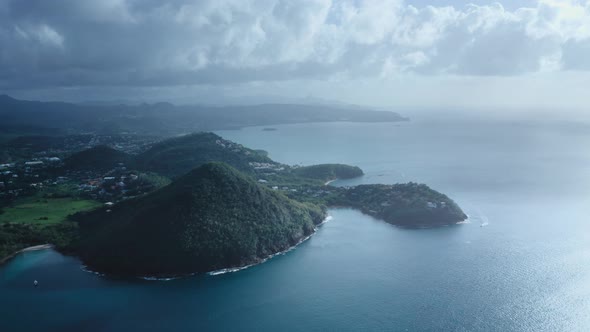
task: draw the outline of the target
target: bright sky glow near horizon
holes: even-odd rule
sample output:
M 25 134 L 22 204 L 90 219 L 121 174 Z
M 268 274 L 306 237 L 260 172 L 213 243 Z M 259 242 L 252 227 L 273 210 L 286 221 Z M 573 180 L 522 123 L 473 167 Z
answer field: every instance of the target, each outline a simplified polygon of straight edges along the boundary
M 229 100 L 264 102 L 280 99 L 293 100 L 310 97 L 341 102 L 384 107 L 426 109 L 587 110 L 590 105 L 586 90 L 590 83 L 590 0 L 537 0 L 495 1 L 421 0 L 413 1 L 311 0 L 301 1 L 279 0 L 219 0 L 199 1 L 114 0 L 92 1 L 66 0 L 0 0 L 0 92 L 27 99 L 83 101 L 88 100 L 121 100 L 170 101 L 179 103 L 222 102 Z

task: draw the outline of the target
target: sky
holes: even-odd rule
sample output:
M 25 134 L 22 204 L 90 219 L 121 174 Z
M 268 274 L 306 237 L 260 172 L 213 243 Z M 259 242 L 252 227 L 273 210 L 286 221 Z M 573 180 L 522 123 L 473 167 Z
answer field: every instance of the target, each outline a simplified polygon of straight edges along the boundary
M 392 0 L 109 0 L 0 0 L 0 92 L 26 99 L 79 101 L 114 100 L 169 101 L 179 103 L 214 103 L 322 100 L 397 109 L 457 109 L 527 111 L 540 109 L 585 111 L 590 105 L 587 89 L 590 84 L 590 0 L 506 0 L 500 1 L 418 0 L 414 1 Z

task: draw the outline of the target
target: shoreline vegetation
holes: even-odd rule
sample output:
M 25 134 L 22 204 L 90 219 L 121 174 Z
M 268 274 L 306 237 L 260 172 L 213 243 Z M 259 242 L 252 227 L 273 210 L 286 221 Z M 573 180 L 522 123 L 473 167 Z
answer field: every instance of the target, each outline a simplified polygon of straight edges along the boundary
M 198 275 L 204 275 L 215 276 L 224 274 L 237 272 L 256 266 L 263 264 L 278 256 L 284 255 L 295 249 L 316 234 L 320 227 L 331 220 L 333 216 L 327 215 L 325 219 L 319 224 L 315 228 L 312 233 L 300 239 L 297 243 L 286 249 L 269 255 L 266 257 L 262 258 L 257 261 L 247 265 L 241 266 L 231 267 L 215 270 L 203 272 L 196 272 L 184 274 L 168 275 L 160 275 L 132 276 L 133 278 L 150 281 L 168 281 L 191 277 Z M 88 265 L 82 264 L 82 270 L 85 272 L 108 277 L 110 274 L 92 270 Z M 50 247 L 42 249 L 54 249 Z M 117 275 L 113 275 L 112 276 L 117 277 Z
M 319 229 L 319 227 L 323 226 L 328 221 L 332 220 L 332 216 L 327 215 L 323 221 L 319 224 L 317 224 L 312 233 L 300 239 L 297 243 L 290 247 L 284 250 L 270 255 L 262 259 L 258 262 L 248 265 L 240 267 L 232 268 L 228 268 L 207 272 L 205 273 L 212 276 L 228 273 L 236 272 L 258 265 L 262 264 L 277 256 L 286 254 L 291 251 L 296 249 L 297 247 L 305 242 L 315 235 Z

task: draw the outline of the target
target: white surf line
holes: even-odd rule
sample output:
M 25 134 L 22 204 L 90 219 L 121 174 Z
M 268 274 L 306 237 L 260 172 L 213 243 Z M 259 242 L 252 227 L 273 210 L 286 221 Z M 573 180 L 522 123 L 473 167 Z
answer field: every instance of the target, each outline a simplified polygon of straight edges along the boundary
M 248 268 L 254 266 L 262 264 L 276 256 L 285 254 L 293 250 L 302 243 L 306 241 L 316 234 L 319 227 L 325 223 L 333 219 L 329 214 L 323 221 L 314 228 L 314 232 L 299 241 L 294 245 L 290 247 L 283 251 L 275 253 L 270 255 L 258 262 L 248 265 L 241 267 L 228 268 L 207 272 L 208 275 L 213 276 L 229 273 L 237 272 Z
M 294 249 L 302 243 L 306 241 L 316 234 L 319 227 L 325 223 L 333 219 L 329 214 L 322 222 L 314 227 L 314 232 L 302 239 L 292 246 L 283 251 L 272 254 L 266 257 L 258 262 L 240 267 L 227 268 L 206 272 L 207 275 L 213 276 L 236 272 L 246 269 L 250 267 L 262 264 L 276 256 L 285 254 Z M 176 276 L 163 277 L 151 276 L 140 276 L 134 278 L 150 281 L 168 281 L 190 277 L 201 274 L 197 272 L 188 274 Z M 107 277 L 110 275 L 107 274 L 91 270 L 87 265 L 81 264 L 80 269 L 85 272 L 94 274 L 103 277 Z

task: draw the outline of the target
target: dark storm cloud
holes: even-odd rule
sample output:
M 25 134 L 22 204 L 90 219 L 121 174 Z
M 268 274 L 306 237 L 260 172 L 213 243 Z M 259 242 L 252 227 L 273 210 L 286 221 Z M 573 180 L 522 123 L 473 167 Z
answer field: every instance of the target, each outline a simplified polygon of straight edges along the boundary
M 365 77 L 391 77 L 408 71 L 426 75 L 516 75 L 539 71 L 567 69 L 585 70 L 589 68 L 590 7 L 586 1 L 539 1 L 536 7 L 506 10 L 500 4 L 459 7 L 430 7 L 416 8 L 397 0 L 385 1 L 320 0 L 298 1 L 277 0 L 257 1 L 234 0 L 214 1 L 165 1 L 113 0 L 91 1 L 67 0 L 0 0 L 0 89 L 21 89 L 47 87 L 92 86 L 168 86 L 202 84 L 228 84 L 241 82 L 304 79 L 325 79 L 336 76 L 352 78 Z

